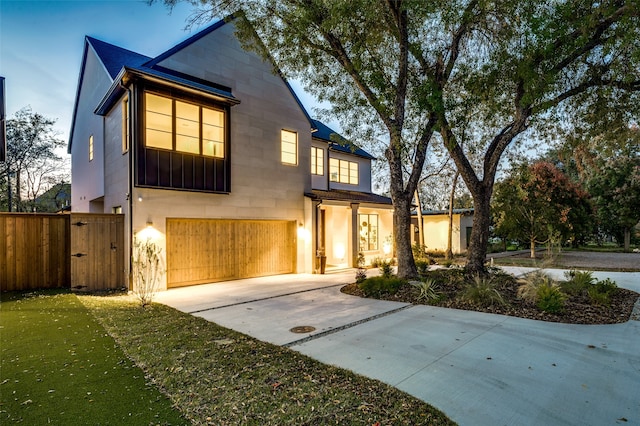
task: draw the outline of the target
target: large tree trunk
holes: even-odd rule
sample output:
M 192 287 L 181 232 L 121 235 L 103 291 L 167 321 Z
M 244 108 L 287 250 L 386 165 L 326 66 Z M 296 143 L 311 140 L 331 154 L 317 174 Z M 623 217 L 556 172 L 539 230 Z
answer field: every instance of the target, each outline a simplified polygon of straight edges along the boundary
M 448 223 L 447 246 L 445 253 L 445 259 L 453 259 L 452 246 L 453 220 L 453 213 L 455 194 L 458 179 L 460 172 L 456 171 L 453 181 L 452 188 L 450 194 L 449 200 Z
M 479 184 L 473 194 L 474 202 L 474 215 L 471 235 L 471 239 L 468 252 L 467 269 L 473 273 L 482 274 L 486 274 L 485 263 L 488 246 L 490 223 L 490 208 L 491 190 L 484 187 Z
M 396 253 L 398 264 L 398 277 L 403 278 L 413 278 L 417 276 L 417 270 L 411 245 L 410 233 L 411 227 L 411 217 L 410 213 L 412 197 L 399 196 L 393 200 L 394 208 L 393 216 L 394 220 L 394 236 L 396 248 Z

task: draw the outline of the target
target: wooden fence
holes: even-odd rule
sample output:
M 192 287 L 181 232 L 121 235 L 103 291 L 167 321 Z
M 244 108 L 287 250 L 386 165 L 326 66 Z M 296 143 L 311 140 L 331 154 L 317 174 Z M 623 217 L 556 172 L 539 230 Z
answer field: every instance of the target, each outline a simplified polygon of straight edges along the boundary
M 100 290 L 125 286 L 124 255 L 123 215 L 63 214 L 0 213 L 0 236 L 5 235 L 0 244 L 0 291 L 21 291 L 46 288 L 73 288 L 89 290 Z M 90 243 L 83 252 L 72 253 L 72 249 L 87 239 Z M 85 226 L 96 222 L 104 225 L 105 217 L 110 225 L 97 227 Z M 77 267 L 77 263 L 86 263 L 90 268 Z M 83 233 L 71 228 L 87 228 Z M 107 281 L 95 277 L 108 277 Z M 75 262 L 74 269 L 72 275 L 72 262 Z

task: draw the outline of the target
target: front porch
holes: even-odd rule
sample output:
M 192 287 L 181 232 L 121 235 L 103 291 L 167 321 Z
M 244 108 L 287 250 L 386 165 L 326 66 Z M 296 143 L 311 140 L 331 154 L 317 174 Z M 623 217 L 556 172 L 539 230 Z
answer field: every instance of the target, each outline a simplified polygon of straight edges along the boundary
M 325 257 L 325 271 L 337 270 L 356 267 L 359 253 L 363 253 L 367 266 L 376 258 L 386 259 L 394 257 L 393 234 L 393 208 L 389 198 L 373 194 L 338 190 L 326 191 L 315 191 L 311 194 L 304 194 L 312 199 L 313 246 L 316 256 L 316 261 L 313 268 L 315 273 L 321 273 L 320 258 Z

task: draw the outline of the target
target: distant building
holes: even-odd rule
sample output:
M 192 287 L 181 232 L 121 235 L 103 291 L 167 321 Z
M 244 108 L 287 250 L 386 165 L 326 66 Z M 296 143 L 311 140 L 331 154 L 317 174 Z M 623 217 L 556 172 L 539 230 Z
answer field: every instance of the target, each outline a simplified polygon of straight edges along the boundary
M 60 212 L 70 210 L 71 198 L 71 183 L 60 183 L 55 185 L 36 199 L 35 208 L 37 212 Z
M 424 237 L 424 243 L 427 247 L 427 251 L 445 251 L 447 247 L 448 231 L 448 210 L 424 210 L 422 214 Z M 469 244 L 472 227 L 474 209 L 453 209 L 452 253 L 456 254 L 461 254 L 466 253 Z M 419 239 L 418 234 L 418 218 L 416 212 L 412 216 L 412 244 L 417 243 Z

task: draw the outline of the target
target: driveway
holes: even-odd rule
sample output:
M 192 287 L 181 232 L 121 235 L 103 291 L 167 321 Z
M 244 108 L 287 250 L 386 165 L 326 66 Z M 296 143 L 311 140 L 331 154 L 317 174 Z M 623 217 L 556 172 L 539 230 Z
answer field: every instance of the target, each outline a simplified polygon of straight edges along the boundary
M 340 286 L 353 281 L 354 271 L 345 273 L 322 275 L 290 275 L 244 280 L 170 290 L 156 295 L 157 301 L 194 314 L 265 341 L 286 346 L 326 363 L 333 364 L 388 383 L 436 406 L 461 425 L 577 425 L 640 424 L 640 321 L 611 325 L 574 325 L 550 323 L 497 315 L 358 298 L 340 293 Z M 640 272 L 621 276 L 634 287 L 640 282 Z M 313 326 L 313 331 L 294 333 L 291 328 Z

